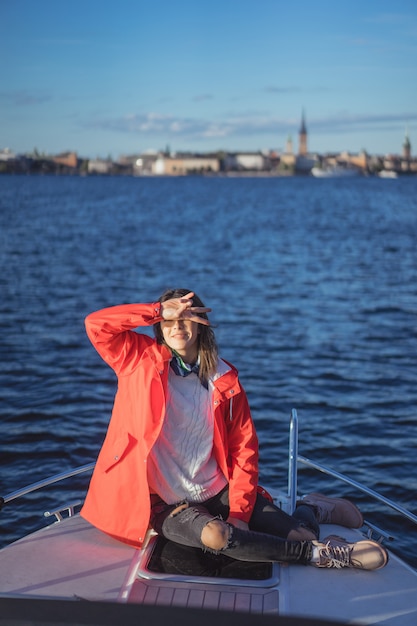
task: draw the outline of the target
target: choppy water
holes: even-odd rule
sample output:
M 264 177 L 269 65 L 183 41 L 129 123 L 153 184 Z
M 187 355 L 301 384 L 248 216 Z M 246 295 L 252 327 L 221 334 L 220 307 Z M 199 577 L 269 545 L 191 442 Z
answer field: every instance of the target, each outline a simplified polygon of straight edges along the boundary
M 417 513 L 416 428 L 417 382 L 417 178 L 351 180 L 186 178 L 181 179 L 33 177 L 0 177 L 0 381 L 1 496 L 44 477 L 94 460 L 104 436 L 115 390 L 114 375 L 96 354 L 85 336 L 83 321 L 86 313 L 116 303 L 153 300 L 168 286 L 192 288 L 211 306 L 222 355 L 237 365 L 250 400 L 261 443 L 263 482 L 286 488 L 288 418 L 292 407 L 297 407 L 300 419 L 300 453 L 342 471 Z M 56 486 L 7 505 L 0 515 L 0 543 L 6 543 L 41 525 L 43 511 L 69 501 L 89 480 L 80 476 L 73 485 Z M 356 499 L 368 518 L 398 537 L 393 547 L 417 567 L 416 530 L 363 495 Z M 332 480 L 303 470 L 299 480 L 301 491 L 322 490 L 334 495 L 350 490 L 335 486 Z

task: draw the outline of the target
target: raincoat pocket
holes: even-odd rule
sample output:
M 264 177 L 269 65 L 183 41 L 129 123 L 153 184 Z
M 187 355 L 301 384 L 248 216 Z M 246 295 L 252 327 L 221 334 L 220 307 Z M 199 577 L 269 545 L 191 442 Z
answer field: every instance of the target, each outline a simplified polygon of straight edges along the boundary
M 103 446 L 102 452 L 98 461 L 98 464 L 105 473 L 109 472 L 111 470 L 123 460 L 137 444 L 137 439 L 129 433 L 124 433 L 115 440 L 113 444 Z

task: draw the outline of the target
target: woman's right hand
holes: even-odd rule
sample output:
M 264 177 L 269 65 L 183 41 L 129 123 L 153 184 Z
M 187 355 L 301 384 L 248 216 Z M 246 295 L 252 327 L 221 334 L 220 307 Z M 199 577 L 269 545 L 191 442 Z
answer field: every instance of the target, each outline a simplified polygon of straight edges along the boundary
M 193 307 L 193 300 L 194 292 L 190 292 L 181 298 L 175 298 L 167 300 L 161 303 L 161 315 L 164 320 L 169 320 L 186 319 L 205 325 L 209 326 L 211 322 L 197 314 L 202 313 L 207 313 L 211 311 L 211 309 L 207 307 Z

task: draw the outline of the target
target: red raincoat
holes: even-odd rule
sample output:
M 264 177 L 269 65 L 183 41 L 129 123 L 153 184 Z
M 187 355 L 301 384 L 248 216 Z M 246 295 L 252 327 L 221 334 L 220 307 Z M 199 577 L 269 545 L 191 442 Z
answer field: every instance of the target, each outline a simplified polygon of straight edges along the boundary
M 165 402 L 171 351 L 164 345 L 160 345 L 151 337 L 133 331 L 140 326 L 149 326 L 161 320 L 159 303 L 149 304 L 131 304 L 112 307 L 90 314 L 86 319 L 87 334 L 97 351 L 118 376 L 118 388 L 106 437 L 98 458 L 81 515 L 98 528 L 118 539 L 138 547 L 142 544 L 149 524 L 150 504 L 147 470 L 148 455 L 159 434 L 165 415 Z M 213 401 L 214 405 L 214 453 L 220 468 L 229 481 L 230 515 L 248 523 L 255 502 L 258 479 L 258 442 L 246 395 L 239 383 L 237 370 L 229 364 L 232 369 L 214 381 Z

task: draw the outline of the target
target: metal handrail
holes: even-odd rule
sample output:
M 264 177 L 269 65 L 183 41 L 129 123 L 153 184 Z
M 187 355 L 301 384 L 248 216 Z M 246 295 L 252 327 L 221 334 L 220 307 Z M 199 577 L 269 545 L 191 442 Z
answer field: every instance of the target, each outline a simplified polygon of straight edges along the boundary
M 297 470 L 298 448 L 298 418 L 296 409 L 292 408 L 290 423 L 289 444 L 288 473 L 288 500 L 291 514 L 293 513 L 296 507 L 297 489 Z
M 22 496 L 55 483 L 88 471 L 90 471 L 95 467 L 95 462 L 93 462 L 88 464 L 60 473 L 46 479 L 39 481 L 6 495 L 6 496 L 0 498 L 0 509 L 5 504 Z
M 297 473 L 298 463 L 302 464 L 326 474 L 347 484 L 365 493 L 371 497 L 383 503 L 417 525 L 417 516 L 400 505 L 397 504 L 384 496 L 349 477 L 319 463 L 317 463 L 305 457 L 298 455 L 298 418 L 296 409 L 292 409 L 290 423 L 289 458 L 288 483 L 288 497 L 292 513 L 295 509 L 295 505 L 297 496 Z
M 319 463 L 314 462 L 303 456 L 298 456 L 298 461 L 304 465 L 322 472 L 334 478 L 338 479 L 355 488 L 363 492 L 393 509 L 417 525 L 417 516 L 400 505 L 396 504 L 396 503 L 375 491 L 348 477 Z

